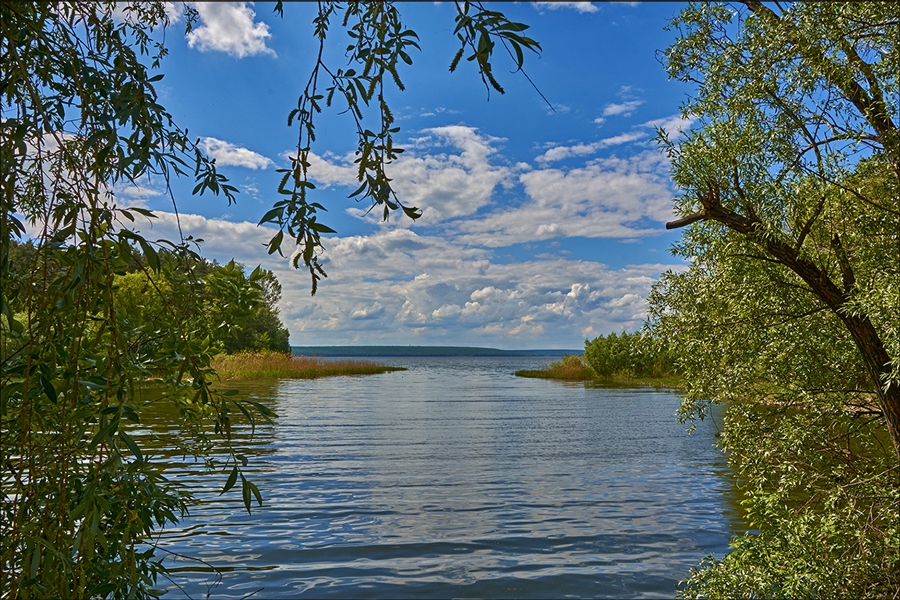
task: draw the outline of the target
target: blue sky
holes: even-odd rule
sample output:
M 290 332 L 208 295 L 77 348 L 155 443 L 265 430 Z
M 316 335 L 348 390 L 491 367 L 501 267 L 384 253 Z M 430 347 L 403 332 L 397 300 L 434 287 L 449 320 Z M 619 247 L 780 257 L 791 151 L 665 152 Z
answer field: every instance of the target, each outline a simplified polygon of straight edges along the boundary
M 512 19 L 532 25 L 528 33 L 543 45 L 542 53 L 526 57 L 526 71 L 553 106 L 553 111 L 505 57 L 497 55 L 495 71 L 507 94 L 487 93 L 476 71 L 465 60 L 453 75 L 447 69 L 456 49 L 452 3 L 399 3 L 405 22 L 420 35 L 421 52 L 413 53 L 414 64 L 400 73 L 408 89 L 388 95 L 402 132 L 396 137 L 407 152 L 388 170 L 403 201 L 425 211 L 417 222 L 396 214 L 387 224 L 364 214 L 368 206 L 347 198 L 356 186 L 352 165 L 355 137 L 351 120 L 334 109 L 318 116 L 312 176 L 318 187 L 313 198 L 329 209 L 321 220 L 339 232 L 325 240 L 324 265 L 329 276 L 311 297 L 308 273 L 291 269 L 287 259 L 267 255 L 263 246 L 274 230 L 255 225 L 275 200 L 279 174 L 296 144 L 297 129 L 287 127 L 287 118 L 308 78 L 316 46 L 312 33 L 313 4 L 287 2 L 282 19 L 265 3 L 198 4 L 201 21 L 189 37 L 184 37 L 183 16 L 166 31 L 167 56 L 160 67 L 166 77 L 156 86 L 161 102 L 186 129 L 241 191 L 236 205 L 228 206 L 223 197 L 191 197 L 192 180 L 177 181 L 174 188 L 184 232 L 204 239 L 203 255 L 224 262 L 233 258 L 251 267 L 259 264 L 274 271 L 285 289 L 280 309 L 294 345 L 392 344 L 478 345 L 505 348 L 580 348 L 585 338 L 639 327 L 644 317 L 646 294 L 661 271 L 682 266 L 667 250 L 678 235 L 664 230 L 675 192 L 668 179 L 668 162 L 654 140 L 654 127 L 662 126 L 674 134 L 691 126 L 679 117 L 679 106 L 690 88 L 668 79 L 658 56 L 675 38 L 663 28 L 682 6 L 668 3 L 505 3 L 497 6 Z M 119 205 L 141 205 L 158 211 L 159 220 L 138 227 L 151 238 L 174 236 L 175 217 L 160 180 L 119 190 Z M 345 66 L 346 34 L 336 25 L 331 32 L 328 61 L 336 68 Z

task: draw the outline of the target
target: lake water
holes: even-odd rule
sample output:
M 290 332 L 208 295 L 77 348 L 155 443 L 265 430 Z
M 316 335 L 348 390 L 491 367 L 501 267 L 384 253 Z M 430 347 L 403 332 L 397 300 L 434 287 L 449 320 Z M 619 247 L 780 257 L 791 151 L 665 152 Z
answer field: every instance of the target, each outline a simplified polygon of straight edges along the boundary
M 722 454 L 714 448 L 715 423 L 707 419 L 690 436 L 674 416 L 679 400 L 676 394 L 648 389 L 615 389 L 513 377 L 514 370 L 544 366 L 550 358 L 426 358 L 383 359 L 410 370 L 374 376 L 282 381 L 243 387 L 278 413 L 275 423 L 259 428 L 247 449 L 253 479 L 264 493 L 264 506 L 245 513 L 238 489 L 219 497 L 224 475 L 214 477 L 189 465 L 171 476 L 198 486 L 202 500 L 178 528 L 165 530 L 159 546 L 191 559 L 172 557 L 165 562 L 175 572 L 168 597 L 258 598 L 387 597 L 672 597 L 677 583 L 707 554 L 723 555 L 736 521 Z

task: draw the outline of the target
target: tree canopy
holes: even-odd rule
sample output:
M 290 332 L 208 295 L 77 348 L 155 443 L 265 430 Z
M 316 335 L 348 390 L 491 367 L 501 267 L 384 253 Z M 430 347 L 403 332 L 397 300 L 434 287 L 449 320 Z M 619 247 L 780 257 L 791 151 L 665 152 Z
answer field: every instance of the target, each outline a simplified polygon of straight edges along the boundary
M 694 224 L 675 251 L 693 259 L 691 274 L 732 263 L 768 272 L 769 289 L 780 288 L 816 313 L 827 313 L 840 322 L 841 337 L 852 341 L 867 374 L 867 389 L 875 394 L 896 451 L 900 457 L 900 331 L 897 327 L 897 308 L 900 304 L 900 237 L 900 133 L 897 128 L 900 57 L 896 42 L 897 14 L 891 4 L 874 2 L 843 5 L 797 3 L 778 13 L 758 2 L 747 1 L 744 14 L 723 5 L 691 5 L 671 24 L 682 33 L 678 43 L 665 53 L 670 77 L 697 82 L 698 94 L 683 107 L 685 115 L 702 119 L 682 143 L 668 143 L 674 182 L 682 191 L 675 208 L 685 216 L 667 225 L 672 228 Z M 772 311 L 785 319 L 803 320 L 803 312 Z M 734 291 L 751 297 L 759 292 L 748 282 Z M 702 313 L 711 320 L 717 314 L 711 307 Z
M 258 269 L 248 276 L 239 265 L 212 266 L 199 257 L 194 239 L 149 240 L 132 228 L 136 218 L 155 216 L 144 208 L 120 206 L 116 186 L 148 177 L 194 176 L 197 193 L 212 192 L 233 200 L 235 192 L 159 103 L 153 86 L 163 75 L 153 73 L 166 51 L 153 37 L 167 24 L 164 2 L 127 4 L 124 19 L 114 20 L 112 3 L 3 3 L 0 7 L 0 160 L 4 172 L 0 192 L 0 405 L 3 496 L 0 500 L 0 586 L 7 597 L 144 597 L 154 594 L 155 577 L 165 570 L 146 541 L 155 529 L 176 521 L 186 508 L 187 491 L 165 478 L 160 460 L 149 455 L 129 424 L 139 423 L 148 401 L 138 391 L 147 377 L 160 381 L 164 400 L 180 413 L 185 453 L 220 458 L 210 464 L 239 478 L 247 508 L 260 491 L 241 473 L 246 461 L 230 445 L 231 414 L 252 420 L 272 414 L 264 406 L 226 394 L 217 384 L 209 360 L 239 336 L 272 325 L 272 311 L 261 310 L 263 294 L 278 294 L 270 275 Z
M 698 122 L 683 140 L 662 139 L 672 161 L 672 176 L 681 193 L 674 203 L 681 216 L 669 228 L 687 227 L 674 252 L 690 261 L 687 271 L 665 273 L 650 296 L 650 332 L 669 345 L 688 390 L 682 408 L 684 417 L 703 417 L 709 400 L 729 402 L 722 442 L 740 480 L 748 524 L 760 533 L 736 538 L 731 554 L 694 572 L 682 592 L 691 597 L 764 596 L 888 597 L 900 590 L 900 485 L 900 175 L 898 11 L 892 3 L 795 3 L 771 7 L 751 0 L 736 5 L 691 3 L 671 25 L 680 37 L 664 54 L 670 77 L 696 83 L 697 92 L 682 109 Z

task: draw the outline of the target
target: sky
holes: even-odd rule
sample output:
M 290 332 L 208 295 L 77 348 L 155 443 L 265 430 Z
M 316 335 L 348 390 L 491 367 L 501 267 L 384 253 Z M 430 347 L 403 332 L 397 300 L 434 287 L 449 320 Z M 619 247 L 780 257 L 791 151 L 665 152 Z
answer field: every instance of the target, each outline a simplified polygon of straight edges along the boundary
M 329 209 L 319 220 L 338 232 L 324 237 L 322 263 L 328 275 L 312 297 L 308 271 L 292 269 L 288 258 L 267 254 L 264 246 L 276 230 L 256 225 L 276 199 L 280 173 L 296 150 L 298 130 L 286 123 L 310 74 L 317 48 L 312 27 L 315 4 L 286 2 L 282 19 L 268 3 L 196 3 L 200 20 L 189 35 L 173 4 L 174 23 L 164 32 L 169 54 L 160 65 L 159 100 L 240 191 L 236 205 L 214 195 L 191 196 L 192 178 L 176 179 L 173 189 L 182 231 L 202 240 L 201 254 L 223 263 L 231 260 L 272 270 L 284 288 L 279 311 L 295 345 L 468 345 L 508 349 L 577 348 L 598 335 L 639 329 L 645 317 L 647 293 L 664 270 L 685 268 L 668 250 L 680 234 L 664 230 L 676 191 L 669 180 L 669 162 L 655 140 L 657 126 L 675 136 L 691 127 L 678 110 L 691 88 L 666 76 L 660 54 L 676 37 L 663 29 L 682 7 L 673 3 L 498 3 L 508 18 L 531 25 L 527 33 L 542 44 L 541 55 L 527 54 L 524 68 L 540 93 L 498 51 L 493 69 L 507 93 L 487 92 L 472 64 L 463 60 L 455 74 L 447 69 L 456 51 L 453 3 L 399 3 L 405 24 L 419 34 L 421 50 L 412 52 L 413 65 L 399 71 L 407 90 L 390 90 L 388 97 L 401 130 L 394 138 L 407 151 L 387 170 L 402 201 L 424 211 L 417 222 L 397 213 L 387 223 L 348 196 L 358 185 L 353 164 L 356 141 L 352 120 L 337 107 L 318 115 L 311 176 L 317 187 L 310 198 Z M 119 205 L 152 208 L 159 218 L 136 225 L 150 239 L 177 239 L 175 212 L 162 181 L 150 180 L 118 190 Z M 348 36 L 337 24 L 331 29 L 325 57 L 333 68 L 345 68 Z

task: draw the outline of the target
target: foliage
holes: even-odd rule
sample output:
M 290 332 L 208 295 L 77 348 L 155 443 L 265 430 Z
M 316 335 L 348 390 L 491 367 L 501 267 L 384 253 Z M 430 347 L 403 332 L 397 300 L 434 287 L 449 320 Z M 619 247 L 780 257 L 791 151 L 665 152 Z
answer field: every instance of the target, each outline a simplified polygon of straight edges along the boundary
M 667 377 L 672 374 L 672 361 L 666 348 L 653 340 L 649 334 L 638 332 L 631 334 L 625 332 L 621 334 L 611 333 L 606 336 L 599 336 L 593 340 L 585 340 L 584 359 L 601 379 L 614 377 L 627 378 Z
M 688 227 L 674 252 L 690 260 L 688 271 L 664 274 L 650 296 L 650 330 L 668 343 L 687 385 L 681 416 L 702 418 L 710 401 L 729 401 L 722 444 L 737 472 L 752 533 L 734 540 L 732 553 L 693 572 L 681 593 L 688 597 L 891 597 L 900 592 L 900 549 L 897 520 L 900 443 L 900 234 L 900 137 L 897 132 L 900 55 L 897 45 L 898 12 L 888 3 L 797 3 L 773 9 L 751 0 L 739 11 L 720 4 L 690 4 L 672 24 L 680 38 L 665 54 L 670 77 L 698 83 L 698 94 L 684 105 L 684 115 L 700 121 L 680 142 L 660 133 L 672 160 L 672 177 L 682 192 L 675 205 L 682 217 L 668 226 Z
M 343 375 L 367 375 L 406 370 L 405 368 L 381 365 L 367 361 L 353 360 L 325 360 L 314 357 L 297 357 L 289 353 L 270 351 L 244 352 L 217 356 L 212 363 L 218 376 L 225 379 L 293 378 L 298 379 L 307 379 Z
M 3 170 L 0 222 L 0 454 L 3 495 L 0 499 L 0 589 L 5 597 L 144 597 L 157 594 L 153 587 L 163 568 L 147 542 L 154 529 L 176 521 L 185 509 L 186 492 L 167 479 L 153 457 L 128 433 L 146 407 L 135 394 L 136 385 L 151 374 L 166 386 L 162 400 L 179 408 L 185 452 L 202 456 L 221 445 L 231 471 L 240 475 L 246 504 L 259 490 L 239 472 L 243 463 L 229 446 L 229 413 L 271 415 L 266 409 L 228 397 L 215 387 L 210 363 L 216 346 L 200 319 L 208 313 L 200 296 L 189 292 L 206 286 L 221 298 L 223 322 L 236 326 L 261 293 L 236 273 L 214 272 L 204 281 L 191 239 L 150 241 L 128 228 L 138 214 L 152 219 L 152 212 L 117 205 L 116 187 L 152 177 L 195 174 L 197 193 L 222 193 L 231 201 L 236 190 L 216 172 L 214 162 L 201 155 L 158 102 L 153 86 L 163 75 L 151 75 L 166 50 L 151 38 L 167 23 L 163 3 L 128 4 L 124 21 L 112 20 L 113 4 L 75 3 L 1 3 L 0 8 L 0 53 L 3 57 L 0 109 L 0 162 Z M 19 243 L 27 228 L 34 242 Z M 160 254 L 167 247 L 172 265 Z
M 796 401 L 791 404 L 749 402 L 733 403 L 726 412 L 724 443 L 748 498 L 743 502 L 747 525 L 759 533 L 746 533 L 732 540 L 732 551 L 719 561 L 708 558 L 682 583 L 682 596 L 689 598 L 778 597 L 893 598 L 900 589 L 900 491 L 895 458 L 879 421 L 846 404 L 846 398 L 840 392 L 808 402 Z
M 258 267 L 248 276 L 243 266 L 232 261 L 223 266 L 203 260 L 191 266 L 197 270 L 197 278 L 187 281 L 180 279 L 186 267 L 169 254 L 164 254 L 163 267 L 159 275 L 141 269 L 115 277 L 117 310 L 120 326 L 136 351 L 153 356 L 168 333 L 176 328 L 175 321 L 188 310 L 192 310 L 192 323 L 210 338 L 210 346 L 213 352 L 269 351 L 290 351 L 288 332 L 279 319 L 277 305 L 282 289 L 272 272 Z M 189 296 L 191 306 L 183 305 Z
M 296 268 L 301 259 L 310 272 L 313 294 L 325 273 L 318 261 L 322 233 L 333 233 L 332 229 L 318 221 L 318 212 L 325 207 L 308 199 L 308 192 L 316 188 L 309 179 L 310 153 L 316 138 L 315 117 L 324 108 L 338 102 L 354 121 L 358 137 L 357 158 L 359 186 L 349 197 L 372 202 L 371 208 L 380 208 L 386 221 L 392 211 L 400 210 L 414 220 L 422 214 L 417 208 L 404 205 L 394 191 L 387 171 L 389 166 L 405 150 L 394 143 L 399 130 L 387 96 L 392 83 L 399 92 L 405 89 L 400 76 L 401 64 L 412 65 L 411 51 L 419 48 L 417 34 L 403 25 L 399 10 L 393 2 L 319 2 L 313 26 L 319 45 L 316 61 L 295 109 L 288 115 L 288 126 L 296 122 L 299 131 L 296 155 L 290 157 L 291 167 L 278 171 L 284 174 L 277 192 L 282 196 L 259 222 L 277 224 L 281 230 L 269 241 L 268 254 L 282 251 L 285 229 L 296 242 L 299 251 L 294 254 L 293 263 Z M 538 52 L 541 44 L 521 34 L 529 26 L 509 21 L 502 13 L 486 10 L 481 2 L 455 2 L 457 10 L 455 32 L 461 47 L 450 63 L 453 72 L 467 51 L 466 61 L 475 63 L 488 90 L 504 91 L 493 75 L 491 64 L 496 39 L 513 57 L 518 71 L 522 71 L 524 60 L 523 49 Z M 342 11 L 341 25 L 352 40 L 346 47 L 347 68 L 331 68 L 323 59 L 329 28 Z M 283 15 L 283 2 L 277 2 L 274 11 Z M 368 114 L 375 125 L 367 126 L 362 122 Z

